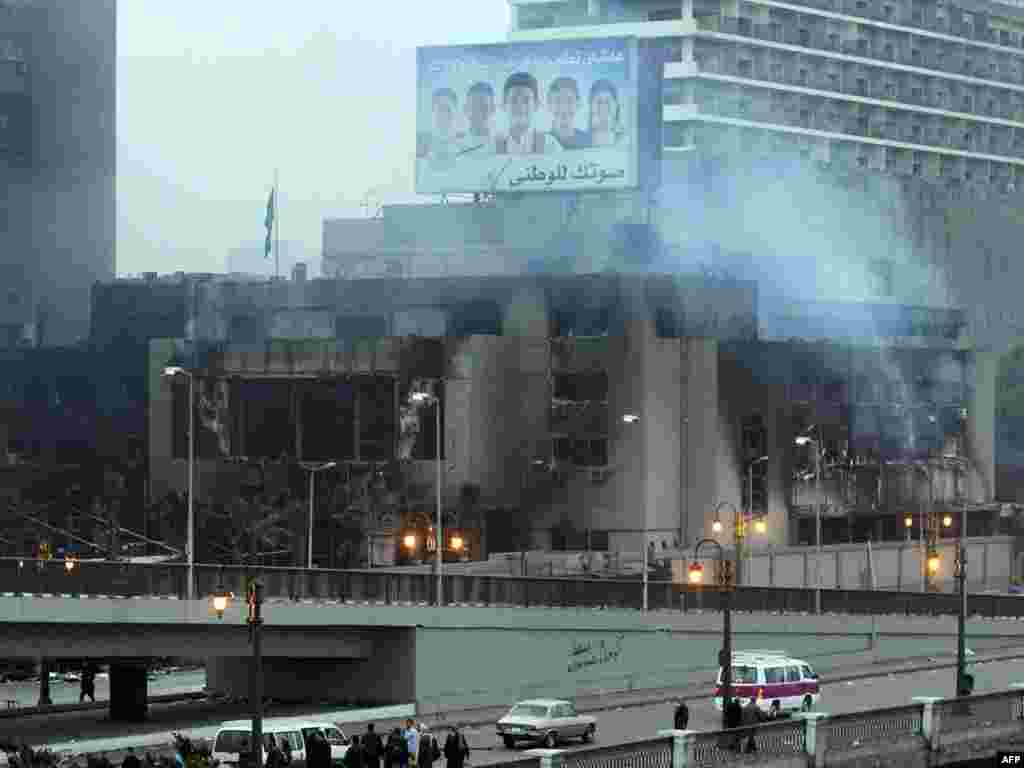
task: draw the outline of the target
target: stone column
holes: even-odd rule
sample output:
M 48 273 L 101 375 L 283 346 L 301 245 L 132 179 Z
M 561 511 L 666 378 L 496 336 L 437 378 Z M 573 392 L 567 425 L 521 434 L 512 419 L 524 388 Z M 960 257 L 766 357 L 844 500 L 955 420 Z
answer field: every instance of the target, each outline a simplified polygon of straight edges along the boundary
M 145 661 L 135 661 L 121 660 L 110 665 L 110 719 L 114 721 L 129 722 L 141 722 L 146 719 L 148 707 L 147 697 L 148 691 L 148 683 L 147 676 L 148 666 Z
M 935 752 L 939 746 L 939 718 L 934 706 L 936 702 L 942 701 L 942 697 L 918 696 L 914 696 L 913 701 L 923 706 L 922 721 L 922 734 L 930 752 Z
M 693 730 L 658 730 L 658 736 L 665 737 L 672 736 L 673 740 L 672 768 L 687 768 L 693 762 L 691 758 L 692 752 L 693 738 L 697 731 Z
M 822 768 L 825 764 L 825 755 L 827 748 L 827 741 L 824 730 L 818 728 L 818 721 L 828 718 L 827 713 L 815 712 L 808 712 L 795 714 L 793 717 L 804 720 L 805 730 L 805 751 L 808 757 L 808 764 L 814 768 Z

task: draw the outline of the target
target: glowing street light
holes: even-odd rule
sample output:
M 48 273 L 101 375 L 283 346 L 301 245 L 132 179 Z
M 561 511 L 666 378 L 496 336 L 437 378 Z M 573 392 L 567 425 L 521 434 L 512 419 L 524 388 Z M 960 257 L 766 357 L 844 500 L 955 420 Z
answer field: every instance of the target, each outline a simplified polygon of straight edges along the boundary
M 930 575 L 934 576 L 939 572 L 941 561 L 939 555 L 934 552 L 929 554 L 927 561 L 927 570 Z
M 451 540 L 451 548 L 457 552 L 462 550 L 464 546 L 464 539 L 460 536 L 454 536 Z
M 712 529 L 714 533 L 718 534 L 722 532 L 723 528 L 723 525 L 720 519 L 715 519 L 712 524 Z
M 688 577 L 691 584 L 699 584 L 703 582 L 703 568 L 702 564 L 694 562 L 695 563 L 690 564 L 688 571 Z
M 942 523 L 945 528 L 949 528 L 952 526 L 953 520 L 952 516 L 950 514 L 946 514 L 943 518 Z
M 754 522 L 755 532 L 762 535 L 766 533 L 767 529 L 767 524 L 764 518 L 759 518 Z
M 416 546 L 416 537 L 410 534 L 404 537 L 403 543 L 406 548 L 410 550 L 414 550 Z

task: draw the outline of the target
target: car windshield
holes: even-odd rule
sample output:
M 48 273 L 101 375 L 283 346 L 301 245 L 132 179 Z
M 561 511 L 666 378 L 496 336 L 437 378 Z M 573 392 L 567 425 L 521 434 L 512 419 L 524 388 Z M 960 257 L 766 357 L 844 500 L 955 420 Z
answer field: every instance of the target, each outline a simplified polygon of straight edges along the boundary
M 347 743 L 346 738 L 339 729 L 329 727 L 324 729 L 324 734 L 331 745 L 343 745 Z
M 250 748 L 250 741 L 251 735 L 249 731 L 235 730 L 227 730 L 219 733 L 216 740 L 213 751 L 225 753 L 236 753 L 248 751 Z
M 547 717 L 548 707 L 542 705 L 530 704 L 518 704 L 510 711 L 510 715 L 535 718 Z

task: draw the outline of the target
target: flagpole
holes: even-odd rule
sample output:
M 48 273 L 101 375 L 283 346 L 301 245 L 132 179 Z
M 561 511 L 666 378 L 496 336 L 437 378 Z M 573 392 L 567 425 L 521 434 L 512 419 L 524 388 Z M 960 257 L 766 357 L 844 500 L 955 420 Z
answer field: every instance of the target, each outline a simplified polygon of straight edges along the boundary
M 280 230 L 280 202 L 279 185 L 278 170 L 275 168 L 274 181 L 274 220 L 275 242 L 274 250 L 275 254 L 275 277 L 280 278 L 279 262 Z

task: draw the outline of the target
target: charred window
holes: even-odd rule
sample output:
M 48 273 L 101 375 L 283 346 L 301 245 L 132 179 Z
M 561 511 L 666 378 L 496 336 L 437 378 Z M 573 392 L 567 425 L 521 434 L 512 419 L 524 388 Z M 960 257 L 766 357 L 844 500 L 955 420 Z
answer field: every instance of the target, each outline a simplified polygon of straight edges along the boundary
M 744 509 L 749 509 L 754 515 L 764 515 L 767 511 L 767 435 L 761 414 L 753 414 L 744 421 L 742 432 L 742 451 L 745 458 L 742 496 Z
M 385 461 L 394 457 L 397 432 L 396 396 L 395 392 L 396 380 L 391 377 L 374 377 L 366 376 L 357 380 L 356 393 L 358 398 L 359 418 L 359 460 Z
M 345 460 L 355 459 L 355 386 L 349 381 L 321 381 L 306 386 L 303 391 L 302 404 L 303 443 L 302 448 L 302 459 L 314 461 Z
M 450 335 L 457 336 L 486 335 L 501 335 L 502 315 L 501 308 L 497 302 L 491 301 L 472 301 L 455 305 L 451 308 L 450 319 Z
M 683 336 L 683 325 L 680 313 L 668 308 L 661 308 L 656 310 L 655 315 L 655 324 L 656 334 L 658 338 L 679 338 Z
M 293 419 L 293 383 L 286 381 L 242 381 L 237 384 L 237 413 L 240 418 L 240 426 L 243 433 L 240 454 L 255 458 L 271 458 L 292 457 L 296 456 L 295 443 L 296 431 Z
M 606 372 L 578 373 L 567 373 L 554 375 L 554 390 L 553 395 L 556 400 L 562 400 L 578 402 L 590 401 L 603 402 L 607 400 L 608 394 L 608 378 Z

